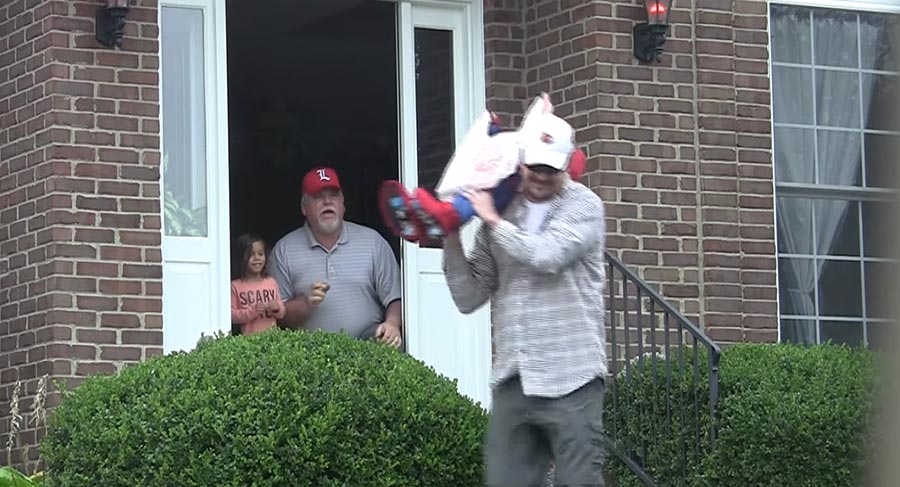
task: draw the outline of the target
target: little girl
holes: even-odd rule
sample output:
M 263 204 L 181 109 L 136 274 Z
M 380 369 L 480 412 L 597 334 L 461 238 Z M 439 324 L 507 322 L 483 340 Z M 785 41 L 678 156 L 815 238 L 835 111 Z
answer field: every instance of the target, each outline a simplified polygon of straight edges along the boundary
M 234 279 L 231 284 L 231 316 L 233 325 L 239 325 L 241 334 L 247 335 L 263 331 L 275 326 L 276 321 L 285 315 L 285 307 L 280 297 L 276 281 L 266 273 L 266 244 L 259 236 L 244 234 L 237 239 L 233 251 L 233 267 Z

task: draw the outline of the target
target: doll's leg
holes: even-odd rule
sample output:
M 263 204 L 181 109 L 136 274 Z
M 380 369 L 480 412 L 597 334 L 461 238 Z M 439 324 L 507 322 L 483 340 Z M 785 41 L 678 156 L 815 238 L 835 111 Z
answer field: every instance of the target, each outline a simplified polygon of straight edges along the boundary
M 413 196 L 411 204 L 416 219 L 420 221 L 425 230 L 425 234 L 432 238 L 443 238 L 449 232 L 459 228 L 460 224 L 460 215 L 453 203 L 439 200 L 429 192 L 422 188 L 417 188 Z
M 422 239 L 423 230 L 415 221 L 410 211 L 410 198 L 404 187 L 397 181 L 385 181 L 380 188 L 378 199 L 380 212 L 385 223 L 392 231 L 396 235 L 406 240 L 415 243 Z
M 438 200 L 425 190 L 417 189 L 415 194 L 414 205 L 417 201 L 421 211 L 416 211 L 416 217 L 421 220 L 427 229 L 430 221 L 439 226 L 444 233 L 454 230 L 466 224 L 475 214 L 474 208 L 469 200 L 463 194 L 457 194 L 450 203 Z M 519 183 L 519 174 L 514 174 L 503 181 L 491 190 L 498 212 L 502 213 L 511 201 L 515 194 Z
M 469 201 L 461 195 L 457 195 L 452 202 L 441 201 L 423 188 L 417 188 L 414 193 L 409 205 L 418 226 L 422 228 L 424 234 L 431 238 L 443 238 L 447 233 L 456 229 L 474 216 L 474 209 Z M 499 124 L 498 120 L 495 115 L 488 129 L 488 135 L 492 136 L 503 131 Z

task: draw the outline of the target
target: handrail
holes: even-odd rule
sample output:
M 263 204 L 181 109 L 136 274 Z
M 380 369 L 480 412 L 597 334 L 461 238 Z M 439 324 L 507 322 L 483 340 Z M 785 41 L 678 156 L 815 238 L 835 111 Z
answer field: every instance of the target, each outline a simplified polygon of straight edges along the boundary
M 646 282 L 629 269 L 615 256 L 611 252 L 607 250 L 605 254 L 607 262 L 617 269 L 655 301 L 680 322 L 705 345 L 709 347 L 719 354 L 721 353 L 721 348 L 679 311 L 675 308 L 655 290 L 649 286 Z
M 632 384 L 632 366 L 638 367 L 638 376 L 659 392 L 657 397 L 648 399 L 626 387 L 620 399 L 618 373 L 612 374 L 611 387 L 613 416 L 607 446 L 644 485 L 652 487 L 656 484 L 685 483 L 689 468 L 698 468 L 705 453 L 715 450 L 719 392 L 719 366 L 721 348 L 696 325 L 608 250 L 604 254 L 608 265 L 609 322 L 607 326 L 612 353 L 612 369 L 618 368 L 618 349 L 624 350 L 624 383 Z M 672 472 L 672 465 L 653 465 L 658 455 L 654 450 L 658 443 L 674 439 L 681 444 L 677 462 L 678 472 Z M 708 358 L 705 370 L 708 376 L 708 398 L 702 400 L 699 394 L 701 367 L 697 347 L 706 349 Z M 701 402 L 708 399 L 708 439 L 704 440 Z M 649 473 L 670 469 L 660 474 L 676 478 L 657 478 Z M 657 343 L 659 331 L 663 333 L 664 344 Z M 677 344 L 670 341 L 674 332 L 678 338 Z M 645 347 L 650 349 L 651 358 L 646 358 Z M 621 281 L 618 296 L 614 285 Z M 629 289 L 634 289 L 636 296 L 629 296 Z M 645 299 L 649 309 L 644 311 Z M 619 331 L 624 339 L 620 344 Z M 621 310 L 616 300 L 622 301 Z M 656 324 L 661 321 L 661 329 Z

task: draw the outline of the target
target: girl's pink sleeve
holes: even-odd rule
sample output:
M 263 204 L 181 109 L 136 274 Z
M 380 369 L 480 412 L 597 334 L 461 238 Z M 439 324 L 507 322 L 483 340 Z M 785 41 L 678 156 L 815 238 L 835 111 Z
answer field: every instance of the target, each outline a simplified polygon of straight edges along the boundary
M 231 284 L 231 315 L 232 323 L 237 324 L 243 324 L 252 320 L 256 315 L 255 309 L 249 308 L 240 309 L 238 298 L 238 290 L 234 283 Z
M 271 281 L 271 286 L 274 291 L 275 295 L 275 300 L 277 304 L 277 308 L 274 314 L 275 319 L 279 319 L 284 318 L 286 312 L 286 308 L 284 303 L 280 295 L 277 283 L 273 278 Z

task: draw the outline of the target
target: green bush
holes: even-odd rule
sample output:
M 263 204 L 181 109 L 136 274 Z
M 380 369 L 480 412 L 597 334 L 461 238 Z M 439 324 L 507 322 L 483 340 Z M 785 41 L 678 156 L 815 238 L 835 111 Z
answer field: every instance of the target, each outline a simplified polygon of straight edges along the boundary
M 707 439 L 710 425 L 706 350 L 698 350 L 699 380 L 694 377 L 692 350 L 685 354 L 685 373 L 680 372 L 680 357 L 676 354 L 669 363 L 673 372 L 666 390 L 665 360 L 658 358 L 655 387 L 651 357 L 633 364 L 631 378 L 617 377 L 618 409 L 613 412 L 611 387 L 607 397 L 607 432 L 613 433 L 613 420 L 617 421 L 619 437 L 645 439 L 647 472 L 661 485 L 741 487 L 748 486 L 802 486 L 858 487 L 861 482 L 875 391 L 875 355 L 869 351 L 834 345 L 813 346 L 742 344 L 723 349 L 720 365 L 720 395 L 716 450 L 710 455 Z M 621 462 L 610 457 L 608 465 L 621 487 L 641 485 Z M 701 414 L 681 420 L 679 404 L 687 400 L 692 413 L 695 397 Z M 639 440 L 618 444 L 640 458 L 644 453 Z M 669 415 L 666 410 L 667 394 L 675 406 Z M 703 439 L 701 443 L 694 442 L 698 427 Z M 682 449 L 681 437 L 686 439 L 686 449 Z
M 834 345 L 807 346 L 783 345 L 746 345 L 730 348 L 723 354 L 721 373 L 722 393 L 717 449 L 708 461 L 708 474 L 722 486 L 857 487 L 862 484 L 862 472 L 866 458 L 875 391 L 875 355 L 870 351 Z
M 200 344 L 194 351 L 161 357 L 127 368 L 114 376 L 90 378 L 62 401 L 51 419 L 49 432 L 42 445 L 50 486 L 156 487 L 165 485 L 214 487 L 239 486 L 472 486 L 481 484 L 482 461 L 481 442 L 486 423 L 486 411 L 457 392 L 455 384 L 409 356 L 379 344 L 355 340 L 343 334 L 271 330 L 254 336 L 220 338 Z

